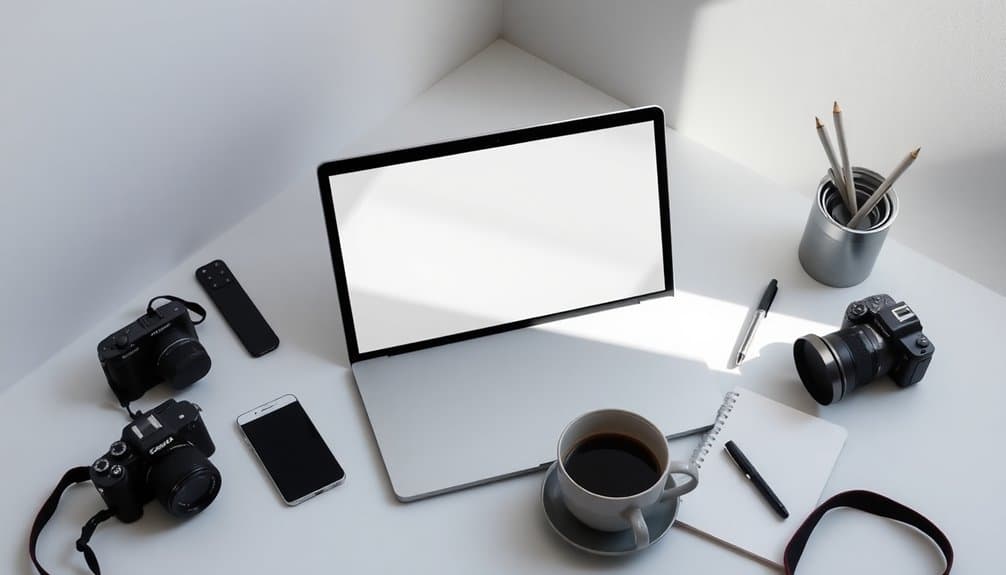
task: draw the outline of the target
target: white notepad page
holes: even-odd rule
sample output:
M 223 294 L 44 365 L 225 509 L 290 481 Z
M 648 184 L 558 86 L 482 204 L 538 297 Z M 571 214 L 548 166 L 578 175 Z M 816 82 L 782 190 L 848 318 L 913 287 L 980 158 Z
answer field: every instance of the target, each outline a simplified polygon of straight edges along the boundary
M 715 424 L 693 457 L 699 468 L 700 483 L 696 490 L 682 498 L 678 521 L 719 541 L 778 565 L 782 565 L 784 549 L 792 534 L 817 505 L 847 436 L 846 430 L 842 427 L 783 405 L 739 386 L 728 394 Z M 724 445 L 730 439 L 736 443 L 790 512 L 788 520 L 780 518 L 753 485 L 741 472 L 726 453 Z

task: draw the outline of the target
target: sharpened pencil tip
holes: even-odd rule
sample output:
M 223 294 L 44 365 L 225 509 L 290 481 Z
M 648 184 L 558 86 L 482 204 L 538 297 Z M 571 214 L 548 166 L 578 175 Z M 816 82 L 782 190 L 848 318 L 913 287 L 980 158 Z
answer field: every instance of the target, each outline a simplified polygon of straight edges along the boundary
M 841 113 L 842 110 L 837 101 L 834 101 L 833 108 L 833 113 L 836 114 Z
M 816 128 L 820 129 L 823 128 L 823 125 L 821 121 L 818 117 L 815 116 Z
M 917 147 L 916 149 L 911 152 L 911 157 L 914 159 L 916 159 L 921 149 L 921 147 Z

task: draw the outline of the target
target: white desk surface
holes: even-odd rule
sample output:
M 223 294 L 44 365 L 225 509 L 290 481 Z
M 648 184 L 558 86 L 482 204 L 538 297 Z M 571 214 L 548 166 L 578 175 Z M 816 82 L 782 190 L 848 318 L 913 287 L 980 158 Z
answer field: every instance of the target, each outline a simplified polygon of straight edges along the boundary
M 192 275 L 197 266 L 217 257 L 226 259 L 283 340 L 277 352 L 251 360 L 214 310 L 198 331 L 214 362 L 209 376 L 175 397 L 199 403 L 218 450 L 212 459 L 224 475 L 222 493 L 204 514 L 178 523 L 152 502 L 138 523 L 106 522 L 91 540 L 106 573 L 176 573 L 181 565 L 195 573 L 423 573 L 635 572 L 640 573 L 772 573 L 772 569 L 680 527 L 649 551 L 626 559 L 604 561 L 568 548 L 549 529 L 538 506 L 541 475 L 532 475 L 406 505 L 395 501 L 349 369 L 318 194 L 312 174 L 164 275 L 0 397 L 0 459 L 3 463 L 0 571 L 30 572 L 25 545 L 31 518 L 67 467 L 90 463 L 116 439 L 127 420 L 108 391 L 94 352 L 99 339 L 139 316 L 149 296 L 167 293 L 206 302 Z M 663 339 L 608 332 L 604 337 L 698 359 L 736 383 L 848 427 L 849 439 L 824 494 L 860 487 L 890 495 L 929 516 L 948 534 L 957 552 L 957 573 L 988 572 L 999 559 L 1006 532 L 1000 414 L 1006 399 L 1006 379 L 999 364 L 1006 316 L 1005 299 L 890 239 L 873 274 L 862 286 L 836 290 L 815 283 L 801 270 L 795 253 L 811 202 L 667 130 L 676 297 L 659 302 L 678 315 Z M 430 88 L 346 154 L 384 149 L 624 108 L 623 104 L 501 40 Z M 879 381 L 830 407 L 816 406 L 798 381 L 789 350 L 795 337 L 836 328 L 847 302 L 883 290 L 914 305 L 938 351 L 922 383 L 904 391 Z M 286 392 L 298 395 L 348 472 L 346 484 L 298 507 L 286 508 L 241 440 L 234 419 L 239 413 Z M 943 568 L 937 550 L 911 528 L 842 509 L 823 522 L 801 564 L 801 573 L 863 573 L 936 573 Z M 73 546 L 83 522 L 102 504 L 92 486 L 71 489 L 41 540 L 43 564 L 58 573 L 86 573 L 83 559 Z M 739 371 L 725 369 L 743 320 L 770 277 L 779 278 L 780 293 L 756 341 L 757 353 Z M 135 405 L 151 408 L 170 394 L 158 388 Z M 622 325 L 635 312 L 614 312 L 593 321 Z M 671 445 L 679 456 L 688 455 L 695 437 Z M 904 210 L 913 209 L 910 191 L 904 192 Z

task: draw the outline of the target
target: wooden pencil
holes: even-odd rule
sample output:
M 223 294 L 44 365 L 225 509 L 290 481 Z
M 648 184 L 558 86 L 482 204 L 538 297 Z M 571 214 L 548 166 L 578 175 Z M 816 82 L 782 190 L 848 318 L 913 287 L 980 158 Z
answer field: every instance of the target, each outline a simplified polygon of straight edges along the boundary
M 850 215 L 854 213 L 847 196 L 847 186 L 830 140 L 825 127 L 819 118 L 815 116 L 816 127 L 818 135 L 825 152 L 831 168 L 829 172 L 835 187 L 843 201 Z
M 856 193 L 855 184 L 852 172 L 852 168 L 849 158 L 848 150 L 843 122 L 842 110 L 836 100 L 833 105 L 833 118 L 839 150 L 842 162 L 843 173 L 843 177 L 846 183 L 846 190 L 850 214 L 856 213 L 858 200 Z
M 849 221 L 847 227 L 855 229 L 868 215 L 890 190 L 894 183 L 907 169 L 917 158 L 921 148 L 917 148 L 909 153 L 873 193 L 864 204 Z

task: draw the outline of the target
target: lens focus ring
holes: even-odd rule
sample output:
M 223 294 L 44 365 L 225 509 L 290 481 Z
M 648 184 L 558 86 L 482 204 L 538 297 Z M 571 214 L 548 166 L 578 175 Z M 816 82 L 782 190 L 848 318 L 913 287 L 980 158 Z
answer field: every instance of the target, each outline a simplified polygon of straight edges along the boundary
M 849 392 L 867 383 L 872 380 L 876 364 L 874 357 L 874 347 L 864 333 L 862 326 L 855 326 L 847 330 L 841 330 L 833 335 L 848 347 L 851 358 L 850 365 L 845 366 L 847 372 L 850 377 L 847 379 L 846 392 Z

